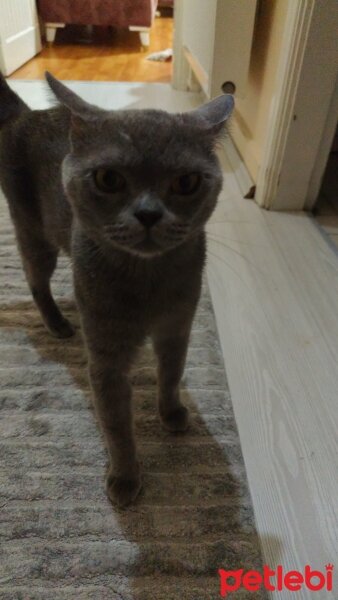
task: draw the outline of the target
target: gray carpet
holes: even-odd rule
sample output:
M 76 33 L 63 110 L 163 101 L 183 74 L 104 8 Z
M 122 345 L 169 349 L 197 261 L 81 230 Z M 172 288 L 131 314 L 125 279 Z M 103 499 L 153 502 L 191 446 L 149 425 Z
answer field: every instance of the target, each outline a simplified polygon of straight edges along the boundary
M 106 459 L 90 401 L 83 348 L 79 330 L 73 339 L 57 342 L 46 332 L 29 294 L 14 241 L 13 230 L 2 198 L 0 204 L 0 408 L 1 412 L 0 437 L 0 600 L 182 600 L 205 600 L 219 597 L 218 569 L 261 568 L 261 559 L 243 461 L 208 292 L 205 287 L 193 330 L 183 385 L 183 397 L 193 414 L 189 434 L 174 437 L 160 428 L 155 409 L 155 370 L 151 348 L 146 346 L 133 373 L 138 444 L 144 472 L 144 489 L 137 503 L 126 511 L 114 509 L 106 499 L 103 482 Z M 79 323 L 72 300 L 70 269 L 67 259 L 61 258 L 53 281 L 55 295 L 72 321 Z M 263 594 L 235 592 L 226 598 L 263 598 Z

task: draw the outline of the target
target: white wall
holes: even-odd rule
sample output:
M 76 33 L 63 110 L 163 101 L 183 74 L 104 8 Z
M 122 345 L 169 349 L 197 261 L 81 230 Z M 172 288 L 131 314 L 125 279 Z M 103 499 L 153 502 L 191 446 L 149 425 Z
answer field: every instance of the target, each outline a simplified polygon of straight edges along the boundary
M 189 60 L 195 74 L 207 96 L 212 97 L 222 93 L 221 86 L 225 81 L 235 82 L 237 95 L 244 95 L 250 59 L 250 54 L 256 7 L 256 0 L 176 0 L 175 9 L 175 26 L 176 32 L 175 47 L 176 73 L 180 71 L 177 63 L 183 62 L 185 54 Z M 184 90 L 184 79 L 179 81 L 174 75 L 174 86 Z

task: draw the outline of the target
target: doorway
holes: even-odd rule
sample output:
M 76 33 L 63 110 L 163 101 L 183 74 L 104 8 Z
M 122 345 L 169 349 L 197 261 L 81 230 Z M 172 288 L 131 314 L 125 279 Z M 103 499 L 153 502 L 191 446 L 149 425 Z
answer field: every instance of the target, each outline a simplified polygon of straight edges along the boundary
M 119 13 L 118 9 L 113 7 L 111 18 L 108 25 L 97 25 L 85 24 L 87 11 L 78 12 L 74 15 L 67 15 L 72 9 L 71 5 L 63 19 L 73 21 L 63 25 L 55 23 L 52 39 L 48 32 L 49 28 L 45 26 L 47 18 L 51 19 L 54 13 L 47 12 L 56 10 L 54 4 L 47 1 L 37 3 L 41 37 L 41 46 L 37 51 L 20 57 L 14 67 L 5 72 L 9 74 L 11 79 L 32 80 L 42 80 L 46 70 L 50 70 L 57 78 L 65 80 L 80 80 L 161 83 L 171 83 L 172 67 L 170 52 L 165 57 L 157 56 L 153 61 L 150 56 L 172 48 L 173 26 L 173 0 L 159 0 L 159 2 L 143 2 L 145 11 L 148 5 L 152 7 L 151 25 L 146 32 L 119 21 L 115 13 Z M 127 17 L 133 22 L 133 16 L 128 13 Z M 42 9 L 48 11 L 43 14 Z
M 313 212 L 317 222 L 323 227 L 330 239 L 338 250 L 338 124 L 336 132 L 328 159 L 321 186 L 317 201 L 314 207 Z

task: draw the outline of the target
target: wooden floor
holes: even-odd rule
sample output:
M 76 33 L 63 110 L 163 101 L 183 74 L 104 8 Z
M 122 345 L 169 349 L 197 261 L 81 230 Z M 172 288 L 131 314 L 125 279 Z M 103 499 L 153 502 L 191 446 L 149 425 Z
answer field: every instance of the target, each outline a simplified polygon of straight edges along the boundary
M 243 200 L 234 172 L 225 154 L 221 153 L 224 185 L 218 206 L 208 227 L 209 245 L 207 272 L 225 363 L 236 418 L 265 562 L 273 569 L 279 564 L 286 570 L 295 569 L 303 571 L 306 564 L 325 572 L 325 564 L 334 563 L 338 553 L 338 517 L 337 442 L 338 420 L 337 400 L 338 380 L 338 328 L 337 309 L 338 287 L 338 257 L 308 216 L 303 213 L 288 214 L 263 211 L 251 200 Z M 197 95 L 175 91 L 165 84 L 72 83 L 71 87 L 85 99 L 107 108 L 162 108 L 172 111 L 183 111 L 196 106 L 200 99 Z M 31 105 L 41 109 L 46 103 L 45 86 L 37 83 L 11 81 L 11 85 Z M 295 594 L 286 590 L 272 594 L 275 600 L 292 600 Z M 304 589 L 300 597 L 304 600 L 311 600 L 315 594 Z M 324 592 L 316 592 L 317 600 L 332 597 Z
M 233 169 L 225 156 L 222 160 L 225 178 L 225 184 L 219 203 L 208 227 L 209 235 L 208 276 L 233 404 L 240 435 L 259 532 L 266 561 L 274 569 L 279 563 L 287 570 L 294 569 L 304 571 L 304 564 L 314 565 L 325 573 L 325 565 L 338 555 L 338 456 L 337 452 L 338 410 L 337 400 L 338 380 L 338 255 L 306 213 L 279 213 L 261 210 L 252 200 L 244 200 L 239 190 Z M 273 598 L 288 600 L 294 598 L 294 592 L 272 593 Z M 311 599 L 315 594 L 305 590 L 300 592 L 302 600 Z M 331 595 L 324 591 L 317 593 L 321 600 Z
M 93 36 L 91 41 L 85 41 L 86 33 L 84 28 L 78 27 L 69 27 L 57 30 L 56 42 L 52 45 L 45 45 L 41 53 L 11 75 L 11 79 L 43 79 L 45 70 L 49 70 L 58 78 L 65 80 L 122 81 L 170 82 L 172 67 L 171 62 L 156 62 L 145 59 L 150 53 L 172 48 L 173 20 L 170 16 L 156 17 L 151 32 L 151 43 L 149 49 L 145 50 L 141 48 L 138 32 L 119 31 L 108 28 L 94 28 Z

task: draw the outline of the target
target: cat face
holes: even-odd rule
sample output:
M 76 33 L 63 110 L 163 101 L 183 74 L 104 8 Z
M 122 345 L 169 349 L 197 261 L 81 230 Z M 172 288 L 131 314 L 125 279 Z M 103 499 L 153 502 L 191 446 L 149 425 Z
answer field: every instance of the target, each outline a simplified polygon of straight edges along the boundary
M 210 123 L 202 110 L 176 115 L 154 110 L 109 112 L 90 107 L 76 97 L 82 103 L 79 110 L 72 110 L 71 141 L 71 151 L 63 163 L 63 184 L 76 218 L 88 236 L 101 246 L 116 248 L 144 257 L 149 257 L 163 253 L 183 243 L 202 229 L 214 209 L 222 184 L 222 175 L 214 150 L 214 144 L 224 122 L 218 112 Z M 223 117 L 225 112 L 223 96 Z
M 130 112 L 126 111 L 97 120 L 93 123 L 77 123 L 77 131 L 72 133 L 72 153 L 66 158 L 63 168 L 63 181 L 66 192 L 78 220 L 87 232 L 98 243 L 115 246 L 132 253 L 148 256 L 166 251 L 182 243 L 202 228 L 213 211 L 222 182 L 220 169 L 208 138 L 200 139 L 199 131 L 180 117 L 156 111 Z

